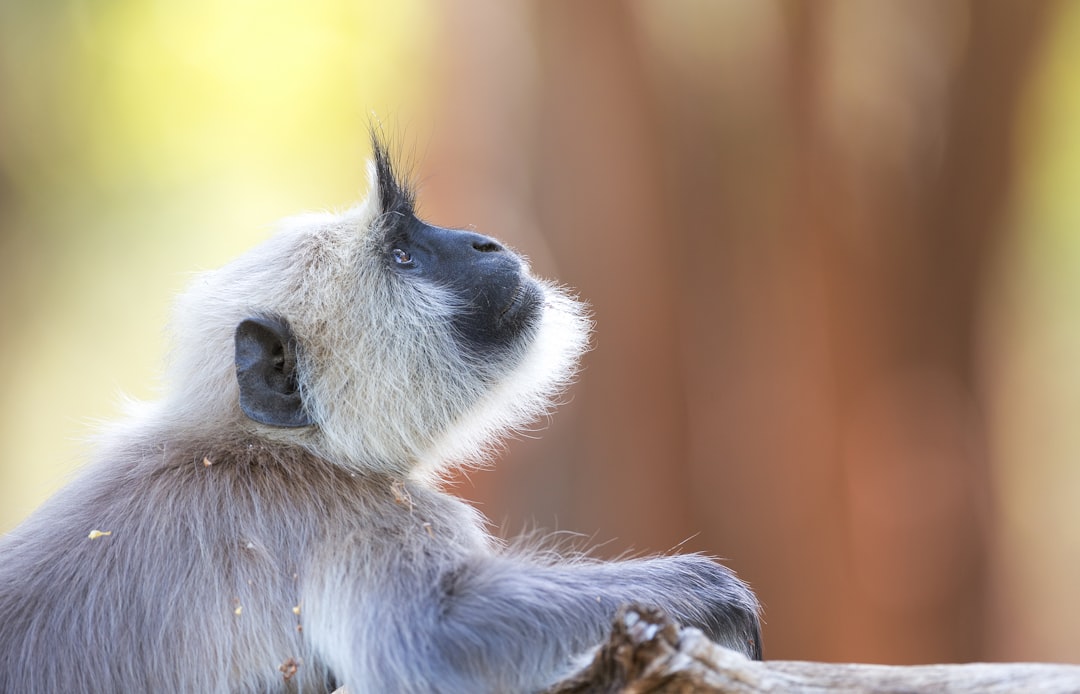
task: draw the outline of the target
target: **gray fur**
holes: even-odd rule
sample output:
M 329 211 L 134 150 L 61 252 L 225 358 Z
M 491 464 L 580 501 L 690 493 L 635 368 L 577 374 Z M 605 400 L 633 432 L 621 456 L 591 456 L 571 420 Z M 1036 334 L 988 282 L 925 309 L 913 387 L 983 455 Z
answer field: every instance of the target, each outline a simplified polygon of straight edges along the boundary
M 178 304 L 165 396 L 158 403 L 133 405 L 126 419 L 106 429 L 88 467 L 0 543 L 0 691 L 31 694 L 61 692 L 320 692 L 344 684 L 352 694 L 391 692 L 525 692 L 543 688 L 604 637 L 618 604 L 629 601 L 654 604 L 734 648 L 753 654 L 760 647 L 755 597 L 729 570 L 696 555 L 609 562 L 568 559 L 506 546 L 489 536 L 477 511 L 437 488 L 439 477 L 453 465 L 485 459 L 497 439 L 542 415 L 572 377 L 590 327 L 579 302 L 557 286 L 546 283 L 542 319 L 514 348 L 488 364 L 459 351 L 447 321 L 462 302 L 438 287 L 404 281 L 381 270 L 377 260 L 388 213 L 374 192 L 362 206 L 340 215 L 315 215 L 292 220 L 276 237 L 226 267 L 199 278 Z M 239 408 L 231 337 L 239 321 L 262 312 L 287 317 L 300 345 L 298 382 L 314 426 L 278 429 L 248 420 Z

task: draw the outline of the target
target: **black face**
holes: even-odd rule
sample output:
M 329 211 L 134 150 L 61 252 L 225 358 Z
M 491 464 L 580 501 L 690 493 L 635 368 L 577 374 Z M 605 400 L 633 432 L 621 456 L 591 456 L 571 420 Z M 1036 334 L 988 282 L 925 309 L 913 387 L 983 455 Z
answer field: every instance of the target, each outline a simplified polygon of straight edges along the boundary
M 478 357 L 489 357 L 512 346 L 539 318 L 544 297 L 540 286 L 523 271 L 520 259 L 493 239 L 471 232 L 441 228 L 424 223 L 415 216 L 415 193 L 407 182 L 396 174 L 385 145 L 373 130 L 372 144 L 379 204 L 384 220 L 386 262 L 391 271 L 423 281 L 431 282 L 454 293 L 463 307 L 453 319 L 462 346 Z
M 542 291 L 536 282 L 523 271 L 520 258 L 493 239 L 476 233 L 432 226 L 409 214 L 400 217 L 401 222 L 387 232 L 385 247 L 386 261 L 393 271 L 425 281 L 450 290 L 463 306 L 452 321 L 464 346 L 476 355 L 485 356 L 510 346 L 538 319 L 542 305 Z

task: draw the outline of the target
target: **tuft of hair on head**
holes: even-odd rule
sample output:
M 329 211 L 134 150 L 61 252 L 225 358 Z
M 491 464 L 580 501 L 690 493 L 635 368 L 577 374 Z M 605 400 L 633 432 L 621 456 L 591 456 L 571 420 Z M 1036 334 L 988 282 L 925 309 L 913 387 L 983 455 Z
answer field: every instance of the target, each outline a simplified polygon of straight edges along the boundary
M 373 184 L 376 188 L 379 207 L 382 214 L 394 214 L 411 215 L 415 213 L 415 187 L 396 170 L 389 148 L 377 127 L 373 125 L 370 130 L 370 137 L 372 149 L 372 170 L 370 176 Z

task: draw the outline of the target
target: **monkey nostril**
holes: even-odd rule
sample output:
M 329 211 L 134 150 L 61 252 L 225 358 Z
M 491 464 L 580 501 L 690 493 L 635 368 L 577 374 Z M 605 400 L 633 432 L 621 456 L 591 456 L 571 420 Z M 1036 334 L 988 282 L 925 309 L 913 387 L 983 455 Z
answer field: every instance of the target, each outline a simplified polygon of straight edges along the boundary
M 503 247 L 499 244 L 491 240 L 484 241 L 473 241 L 472 246 L 476 251 L 484 253 L 499 252 L 503 251 Z

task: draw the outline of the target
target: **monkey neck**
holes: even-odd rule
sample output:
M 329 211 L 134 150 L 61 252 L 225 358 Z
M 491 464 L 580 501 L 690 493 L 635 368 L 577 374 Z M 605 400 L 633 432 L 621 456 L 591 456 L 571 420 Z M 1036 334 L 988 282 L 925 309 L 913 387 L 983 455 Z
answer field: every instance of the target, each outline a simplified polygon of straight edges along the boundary
M 316 479 L 345 487 L 355 482 L 372 489 L 383 489 L 391 497 L 397 497 L 407 490 L 419 488 L 435 489 L 437 479 L 414 475 L 415 463 L 359 464 L 355 461 L 340 461 L 321 453 L 316 445 L 274 439 L 256 431 L 239 430 L 225 422 L 195 430 L 166 416 L 162 408 L 144 407 L 142 412 L 112 425 L 100 433 L 95 458 L 111 468 L 123 460 L 136 468 L 159 475 L 194 470 L 203 475 L 252 474 L 263 470 L 287 480 Z

